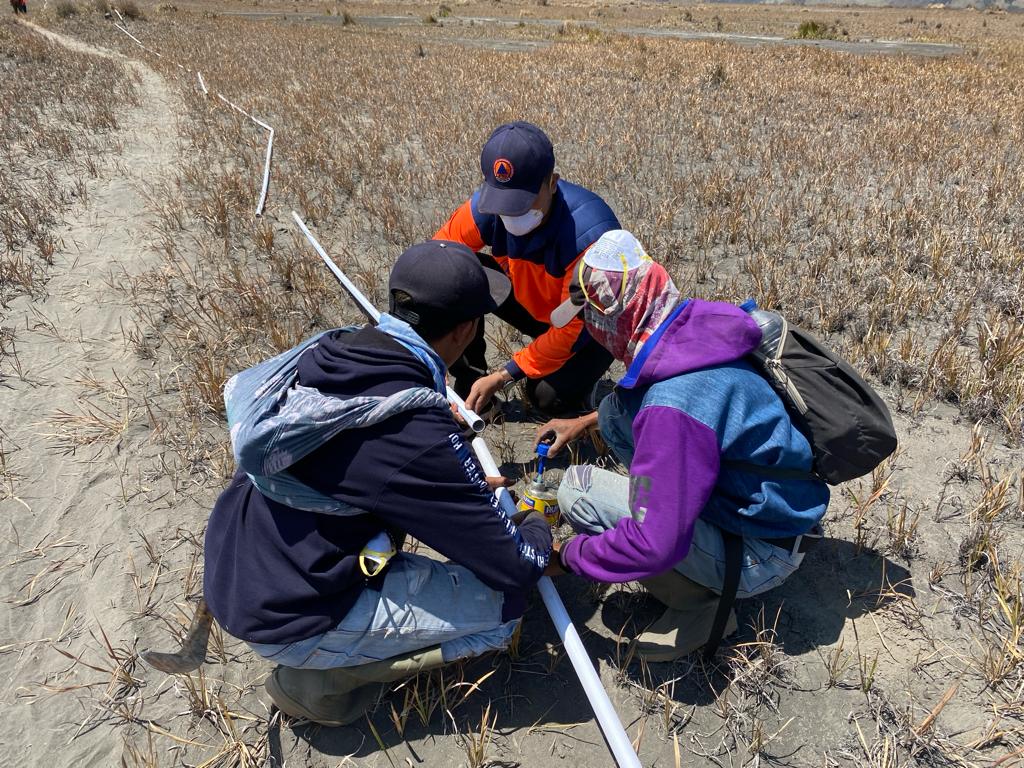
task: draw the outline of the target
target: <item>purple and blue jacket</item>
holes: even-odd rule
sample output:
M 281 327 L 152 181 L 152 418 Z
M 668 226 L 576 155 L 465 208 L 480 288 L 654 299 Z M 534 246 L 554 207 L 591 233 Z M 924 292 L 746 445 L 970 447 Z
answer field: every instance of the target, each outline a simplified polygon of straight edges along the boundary
M 630 506 L 643 520 L 621 519 L 614 529 L 595 535 L 581 534 L 561 549 L 561 561 L 570 571 L 603 582 L 622 582 L 650 577 L 673 567 L 688 554 L 697 517 L 732 533 L 749 538 L 783 538 L 807 533 L 822 518 L 829 502 L 829 487 L 811 472 L 813 455 L 807 439 L 792 423 L 779 396 L 745 358 L 760 344 L 761 331 L 745 311 L 731 304 L 693 300 L 681 304 L 644 345 L 611 396 L 632 421 L 632 434 L 621 435 L 620 459 L 630 468 Z M 607 409 L 602 408 L 601 430 L 615 428 L 604 417 Z

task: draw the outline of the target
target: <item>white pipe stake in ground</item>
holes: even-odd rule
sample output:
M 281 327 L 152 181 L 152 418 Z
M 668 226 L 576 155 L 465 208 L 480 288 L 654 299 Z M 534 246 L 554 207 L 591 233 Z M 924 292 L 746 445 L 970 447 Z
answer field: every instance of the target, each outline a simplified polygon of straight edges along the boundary
M 208 95 L 209 92 L 202 75 L 201 72 L 197 72 L 199 84 L 204 95 Z
M 271 127 L 269 131 L 262 188 L 255 212 L 257 217 L 262 215 L 266 201 L 269 184 L 271 161 L 273 151 L 274 131 Z
M 379 322 L 380 313 L 366 298 L 360 290 L 345 274 L 330 257 L 315 238 L 299 215 L 293 211 L 293 218 L 305 236 L 328 267 L 358 305 L 361 311 L 375 324 Z M 481 432 L 484 428 L 484 422 L 477 414 L 467 408 L 462 398 L 449 386 L 447 390 L 447 396 L 450 402 L 455 405 L 460 415 L 475 433 Z

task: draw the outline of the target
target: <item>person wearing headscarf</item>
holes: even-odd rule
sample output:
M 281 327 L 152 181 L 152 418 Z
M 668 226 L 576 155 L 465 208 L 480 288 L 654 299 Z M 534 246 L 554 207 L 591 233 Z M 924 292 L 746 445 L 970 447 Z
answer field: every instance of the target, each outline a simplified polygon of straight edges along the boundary
M 726 570 L 726 539 L 742 540 L 735 559 L 739 569 L 737 597 L 753 596 L 779 585 L 798 568 L 809 545 L 820 536 L 818 525 L 830 501 L 828 485 L 813 474 L 810 442 L 792 422 L 780 397 L 746 358 L 761 343 L 761 330 L 745 310 L 732 304 L 684 298 L 664 268 L 652 260 L 632 233 L 616 230 L 605 233 L 586 253 L 575 271 L 567 300 L 551 314 L 556 326 L 582 314 L 587 332 L 626 366 L 626 373 L 593 413 L 574 419 L 555 419 L 538 428 L 538 439 L 554 433 L 553 453 L 594 426 L 628 471 L 628 476 L 588 465 L 569 466 L 557 493 L 561 512 L 579 534 L 561 546 L 550 572 L 567 571 L 601 583 L 639 581 L 666 607 L 662 617 L 638 637 L 637 652 L 649 661 L 672 660 L 716 641 L 713 626 L 728 635 L 737 627 L 731 604 L 718 616 Z

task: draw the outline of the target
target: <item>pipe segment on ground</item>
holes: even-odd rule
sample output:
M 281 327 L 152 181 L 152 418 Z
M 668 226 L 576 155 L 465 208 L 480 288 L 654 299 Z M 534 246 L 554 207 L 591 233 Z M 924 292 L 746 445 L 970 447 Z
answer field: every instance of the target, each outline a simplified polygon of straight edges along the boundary
M 162 58 L 162 54 L 148 47 L 124 27 L 116 23 L 114 26 L 128 36 L 140 46 L 144 50 L 155 55 L 159 58 Z
M 274 129 L 267 126 L 269 133 L 265 162 L 263 181 L 262 187 L 256 210 L 256 217 L 262 216 L 266 201 L 268 192 L 274 137 Z
M 641 764 L 635 750 L 626 733 L 593 665 L 577 631 L 550 577 L 544 576 L 538 581 L 538 589 L 546 608 L 587 696 L 606 741 L 619 768 L 640 768 Z M 483 438 L 478 436 L 472 442 L 472 446 L 486 476 L 500 476 L 500 472 Z M 507 489 L 498 488 L 496 494 L 506 517 L 516 514 L 515 503 Z
M 262 187 L 255 213 L 257 217 L 261 217 L 265 204 L 269 185 L 269 181 L 272 153 L 273 149 L 274 129 L 267 123 L 259 119 L 222 95 L 218 93 L 217 96 L 221 101 L 251 120 L 269 133 L 266 155 L 264 173 Z

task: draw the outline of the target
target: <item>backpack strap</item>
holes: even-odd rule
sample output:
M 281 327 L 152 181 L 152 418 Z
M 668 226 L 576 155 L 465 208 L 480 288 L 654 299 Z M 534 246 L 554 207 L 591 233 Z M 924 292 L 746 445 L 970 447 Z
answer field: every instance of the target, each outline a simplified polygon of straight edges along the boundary
M 710 633 L 703 654 L 706 660 L 713 659 L 723 637 L 729 614 L 733 607 L 738 589 L 742 564 L 743 540 L 741 536 L 720 529 L 723 539 L 725 562 L 725 568 L 724 579 L 719 601 Z

